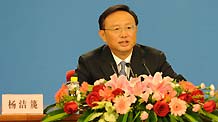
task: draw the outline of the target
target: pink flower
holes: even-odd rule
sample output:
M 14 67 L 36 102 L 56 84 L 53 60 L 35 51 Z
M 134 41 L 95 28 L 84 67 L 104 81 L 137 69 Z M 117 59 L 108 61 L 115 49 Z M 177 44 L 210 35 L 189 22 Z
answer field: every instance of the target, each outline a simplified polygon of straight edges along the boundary
M 129 81 L 128 81 L 126 76 L 121 75 L 120 77 L 116 77 L 118 76 L 115 74 L 111 76 L 111 80 L 106 83 L 105 82 L 105 86 L 108 86 L 112 88 L 112 90 L 114 90 L 118 88 L 119 88 L 125 91 L 125 89 L 126 91 L 129 86 Z
M 141 95 L 142 100 L 146 102 L 147 104 L 148 100 L 150 94 L 147 92 L 145 92 L 145 93 Z
M 153 107 L 153 105 L 151 104 L 147 104 L 146 107 L 146 109 L 151 110 Z
M 169 104 L 171 110 L 171 114 L 175 115 L 176 116 L 180 116 L 184 114 L 185 114 L 187 108 L 186 103 L 186 102 L 178 98 L 172 98 L 170 103 Z
M 134 95 L 129 95 L 128 97 L 128 101 L 131 103 L 135 103 L 137 99 Z
M 192 110 L 194 112 L 198 112 L 201 108 L 202 107 L 198 104 L 194 104 Z
M 152 82 L 155 84 L 153 85 L 158 85 L 161 81 L 162 83 L 162 73 L 160 72 L 156 72 L 153 77 Z
M 131 78 L 129 82 L 131 87 L 134 87 L 136 84 L 141 82 L 141 78 L 137 77 L 138 78 Z
M 143 111 L 140 116 L 141 120 L 146 120 L 148 117 L 149 116 L 147 112 L 145 111 Z
M 146 77 L 143 82 L 146 85 L 142 86 L 145 87 L 150 88 L 153 92 L 154 93 L 152 97 L 155 100 L 159 101 L 165 98 L 168 101 L 172 98 L 176 96 L 177 92 L 174 90 L 171 82 L 173 79 L 169 77 L 163 77 L 162 79 L 162 73 L 158 72 L 156 73 L 155 73 L 154 77 L 150 76 Z
M 164 95 L 159 92 L 159 91 L 155 91 L 153 95 L 152 94 L 152 99 L 159 101 L 163 99 L 164 96 L 161 95 Z
M 114 101 L 114 106 L 117 112 L 117 113 L 122 114 L 126 114 L 130 109 L 131 102 L 129 102 L 129 98 L 124 96 L 119 96 L 115 98 Z
M 173 97 L 175 97 L 177 93 L 173 88 L 170 83 L 169 81 L 168 83 L 164 83 L 166 84 L 161 88 L 160 87 L 160 92 L 163 94 L 164 98 L 166 101 L 170 101 Z
M 130 80 L 130 87 L 132 88 L 128 88 L 128 91 L 132 91 L 133 92 L 129 94 L 134 94 L 136 96 L 140 96 L 144 91 L 145 86 L 146 88 L 145 84 L 143 84 L 140 80 L 140 78 L 134 78 Z
M 60 100 L 64 97 L 62 96 L 68 95 L 68 87 L 66 85 L 62 84 L 62 87 L 56 92 L 55 96 L 55 100 L 57 103 L 61 101 Z

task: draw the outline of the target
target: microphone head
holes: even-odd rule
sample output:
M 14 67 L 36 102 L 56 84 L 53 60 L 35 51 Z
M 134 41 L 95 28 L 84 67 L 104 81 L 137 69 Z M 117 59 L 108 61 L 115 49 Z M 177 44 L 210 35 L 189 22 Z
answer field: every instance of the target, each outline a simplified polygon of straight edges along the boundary
M 131 64 L 130 63 L 126 63 L 126 65 L 130 70 L 130 74 L 129 78 L 132 77 L 136 77 L 136 76 L 133 71 L 131 67 Z
M 75 72 L 75 70 L 70 70 L 66 72 L 66 81 L 70 81 L 72 76 L 74 76 Z

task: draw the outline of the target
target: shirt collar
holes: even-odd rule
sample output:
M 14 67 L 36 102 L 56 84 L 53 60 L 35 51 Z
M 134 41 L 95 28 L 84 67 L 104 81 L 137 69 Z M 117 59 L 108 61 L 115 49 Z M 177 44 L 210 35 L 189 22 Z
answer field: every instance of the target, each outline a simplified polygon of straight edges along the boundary
M 132 51 L 130 54 L 125 60 L 123 60 L 118 57 L 112 52 L 111 52 L 115 61 L 117 65 L 122 61 L 125 61 L 126 63 L 130 63 L 131 57 L 132 55 Z

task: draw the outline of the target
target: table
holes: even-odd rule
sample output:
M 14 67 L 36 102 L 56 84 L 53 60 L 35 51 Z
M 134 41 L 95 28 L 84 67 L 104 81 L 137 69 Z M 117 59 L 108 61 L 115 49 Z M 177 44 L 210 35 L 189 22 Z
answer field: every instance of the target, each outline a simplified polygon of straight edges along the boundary
M 41 122 L 41 119 L 46 115 L 41 114 L 41 115 L 28 114 L 24 114 L 20 115 L 16 114 L 17 115 L 0 115 L 0 122 Z M 61 121 L 62 122 L 76 122 L 80 115 L 78 114 L 73 114 L 73 115 Z

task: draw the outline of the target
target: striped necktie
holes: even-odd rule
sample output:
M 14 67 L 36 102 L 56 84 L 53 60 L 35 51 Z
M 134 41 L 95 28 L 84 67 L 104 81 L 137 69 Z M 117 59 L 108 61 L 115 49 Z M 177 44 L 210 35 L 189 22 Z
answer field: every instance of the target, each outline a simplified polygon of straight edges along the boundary
M 121 69 L 119 73 L 119 75 L 125 75 L 126 76 L 125 68 L 126 62 L 125 61 L 121 61 L 120 63 L 121 67 Z

